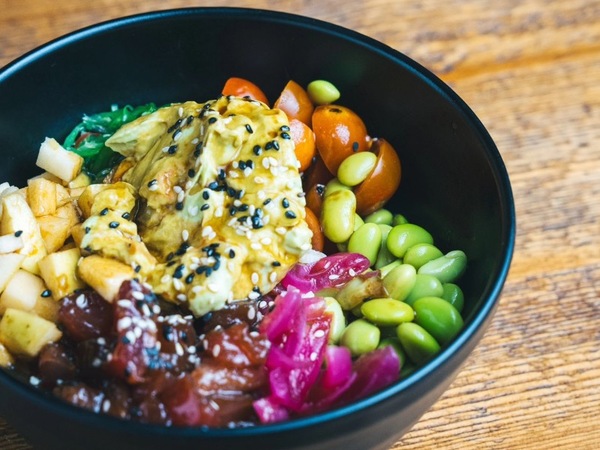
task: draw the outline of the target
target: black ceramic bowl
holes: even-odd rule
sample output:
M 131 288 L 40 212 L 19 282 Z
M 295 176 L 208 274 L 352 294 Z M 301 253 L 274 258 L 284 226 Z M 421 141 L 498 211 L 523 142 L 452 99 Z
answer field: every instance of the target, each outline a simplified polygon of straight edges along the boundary
M 507 173 L 494 143 L 474 113 L 448 86 L 411 59 L 383 44 L 352 31 L 312 19 L 286 14 L 247 9 L 203 8 L 151 13 L 105 23 L 62 37 L 18 59 L 0 72 L 0 141 L 3 163 L 0 167 L 0 180 L 21 184 L 37 171 L 34 164 L 39 145 L 45 136 L 63 138 L 84 112 L 104 111 L 111 103 L 128 104 L 157 103 L 215 98 L 228 76 L 240 76 L 256 81 L 273 101 L 290 78 L 304 85 L 316 78 L 331 80 L 343 94 L 341 103 L 360 113 L 372 135 L 386 138 L 395 146 L 403 162 L 403 181 L 389 206 L 430 230 L 443 250 L 463 249 L 469 257 L 468 271 L 461 282 L 466 297 L 465 326 L 458 338 L 425 367 L 377 394 L 352 405 L 312 417 L 274 425 L 232 430 L 170 428 L 144 425 L 96 415 L 62 403 L 0 372 L 0 414 L 40 449 L 184 449 L 362 449 L 388 448 L 429 409 L 457 374 L 490 323 L 508 270 L 515 237 L 514 205 Z

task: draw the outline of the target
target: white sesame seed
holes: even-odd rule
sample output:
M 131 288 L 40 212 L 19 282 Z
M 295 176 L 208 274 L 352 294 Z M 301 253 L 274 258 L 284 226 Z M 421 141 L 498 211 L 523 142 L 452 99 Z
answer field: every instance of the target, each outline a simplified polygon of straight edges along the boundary
M 177 300 L 179 300 L 181 302 L 186 302 L 187 300 L 187 296 L 185 294 L 181 293 L 176 296 Z
M 254 272 L 251 275 L 251 281 L 255 286 L 259 281 L 259 277 L 258 273 Z
M 260 189 L 257 193 L 257 195 L 258 199 L 263 200 L 266 198 L 266 194 L 265 191 L 261 190 Z
M 122 331 L 128 328 L 132 325 L 132 321 L 131 317 L 126 316 L 118 320 L 117 325 L 117 329 L 118 331 Z
M 287 229 L 283 227 L 277 227 L 275 230 L 277 234 L 284 235 L 287 233 Z
M 247 177 L 252 173 L 252 168 L 250 167 L 246 167 L 243 172 L 244 176 Z
M 324 330 L 320 329 L 314 332 L 314 337 L 315 337 L 319 338 L 324 337 L 325 333 Z
M 334 280 L 339 279 L 340 276 L 336 274 L 330 274 L 328 277 L 329 280 Z
M 184 190 L 178 185 L 174 185 L 176 186 L 172 186 L 174 187 L 172 188 L 174 192 L 178 194 Z
M 265 245 L 266 246 L 270 245 L 272 243 L 272 239 L 269 237 L 265 237 L 260 240 L 261 244 Z
M 184 110 L 183 107 L 180 106 L 178 109 L 178 116 L 181 118 L 183 115 Z
M 197 215 L 199 211 L 199 207 L 196 205 L 194 205 L 189 208 L 188 207 L 188 212 L 192 217 Z
M 219 344 L 217 344 L 213 346 L 212 351 L 212 356 L 216 358 L 220 354 L 221 348 Z
M 137 339 L 134 333 L 131 330 L 126 332 L 125 337 L 130 343 L 132 343 L 136 342 Z
M 252 242 L 250 245 L 250 247 L 254 250 L 260 250 L 262 248 L 261 244 L 256 242 Z
M 189 238 L 189 231 L 186 229 L 185 228 L 182 232 L 182 238 L 184 242 L 188 240 Z
M 269 169 L 270 165 L 270 162 L 268 157 L 266 157 L 262 159 L 262 165 L 265 169 Z
M 222 217 L 224 212 L 224 211 L 223 207 L 219 206 L 215 211 L 214 216 L 217 217 Z
M 31 376 L 29 379 L 30 384 L 34 386 L 37 386 L 41 383 L 41 379 L 38 378 L 34 376 Z
M 212 233 L 213 233 L 213 229 L 210 225 L 203 228 L 201 234 L 202 237 L 206 237 Z
M 354 269 L 350 268 L 348 271 L 349 275 L 353 277 L 356 276 L 356 271 Z
M 157 191 L 159 188 L 158 184 L 156 183 L 149 185 L 148 188 L 149 191 Z
M 233 161 L 231 164 L 233 169 L 237 169 L 239 166 L 239 165 L 238 161 Z
M 247 318 L 250 320 L 254 320 L 254 319 L 256 316 L 256 312 L 255 308 L 251 307 L 250 309 L 249 307 L 247 314 Z
M 182 191 L 178 193 L 177 200 L 178 203 L 182 203 L 185 197 L 185 193 L 186 192 Z
M 271 166 L 279 166 L 279 161 L 275 158 L 273 157 L 269 157 L 269 161 Z
M 164 284 L 168 283 L 171 279 L 171 276 L 169 274 L 165 274 L 160 280 L 161 283 Z
M 231 178 L 239 178 L 239 174 L 237 172 L 231 171 L 228 174 L 228 176 Z
M 175 350 L 177 354 L 177 355 L 182 356 L 185 354 L 184 350 L 182 346 L 179 342 L 176 342 L 175 345 Z
M 136 337 L 136 339 L 139 339 L 142 335 L 142 329 L 139 327 L 135 327 L 133 330 L 133 332 Z
M 214 231 L 210 233 L 207 237 L 209 240 L 213 240 L 215 239 L 217 235 Z
M 258 292 L 252 291 L 251 291 L 248 296 L 249 299 L 254 300 L 260 297 L 260 294 Z
M 76 298 L 76 300 L 75 302 L 78 307 L 83 309 L 84 308 L 88 305 L 87 299 L 86 299 L 85 295 L 81 294 Z
M 176 290 L 181 291 L 184 289 L 184 285 L 183 284 L 179 279 L 175 278 L 172 281 L 173 285 Z
M 219 285 L 214 283 L 208 283 L 207 286 L 207 288 L 211 291 L 215 293 L 219 292 Z
M 132 294 L 131 294 L 134 299 L 139 300 L 143 300 L 145 297 L 144 293 L 140 291 L 133 291 Z
M 276 282 L 277 278 L 277 273 L 275 272 L 271 272 L 269 276 L 269 281 L 272 283 Z
M 197 294 L 202 291 L 202 287 L 201 285 L 197 285 L 193 287 L 192 290 L 193 293 Z
M 191 142 L 191 144 L 195 145 L 198 144 L 199 140 L 199 138 L 195 137 L 197 138 L 194 138 Z
M 261 176 L 257 176 L 255 177 L 254 178 L 254 182 L 257 184 L 264 184 L 265 182 L 264 178 L 260 177 Z

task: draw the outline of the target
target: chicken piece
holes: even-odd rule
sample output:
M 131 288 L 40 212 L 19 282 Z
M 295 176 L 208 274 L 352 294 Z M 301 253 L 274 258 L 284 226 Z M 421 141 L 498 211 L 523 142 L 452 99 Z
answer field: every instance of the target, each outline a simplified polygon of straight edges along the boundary
M 311 233 L 305 221 L 305 204 L 294 146 L 289 134 L 289 123 L 285 113 L 255 101 L 225 96 L 202 104 L 188 102 L 165 107 L 125 125 L 107 141 L 107 145 L 126 157 L 118 171 L 120 179 L 137 188 L 141 200 L 136 220 L 143 241 L 160 262 L 146 280 L 158 294 L 173 302 L 187 303 L 191 311 L 198 316 L 223 307 L 226 301 L 254 298 L 271 290 L 305 251 L 311 248 Z

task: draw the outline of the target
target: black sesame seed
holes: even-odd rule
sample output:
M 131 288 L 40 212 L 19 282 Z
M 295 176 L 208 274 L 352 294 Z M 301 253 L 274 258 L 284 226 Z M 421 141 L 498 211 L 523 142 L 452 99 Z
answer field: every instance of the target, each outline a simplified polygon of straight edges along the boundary
M 355 142 L 352 143 L 352 150 L 353 152 L 357 152 L 359 148 L 359 143 L 355 141 Z
M 243 204 L 238 207 L 238 211 L 243 212 L 244 212 L 248 211 L 249 207 L 249 205 L 245 204 Z
M 116 221 L 113 221 L 109 223 L 109 227 L 113 229 L 118 228 L 120 224 L 120 223 Z
M 281 202 L 283 208 L 288 208 L 290 205 L 289 200 L 287 198 L 283 198 Z
M 236 197 L 237 191 L 235 189 L 231 187 L 227 187 L 226 192 L 227 190 L 227 194 L 231 197 Z
M 253 130 L 250 124 L 246 124 L 245 126 L 246 130 L 250 133 L 253 133 Z
M 295 213 L 292 211 L 289 210 L 285 212 L 285 216 L 290 219 L 295 219 L 297 217 Z
M 246 162 L 244 161 L 240 161 L 238 165 L 239 169 L 241 170 L 245 170 L 246 168 Z
M 142 268 L 141 265 L 136 265 L 135 269 L 133 270 L 137 273 L 139 273 L 140 272 Z
M 186 121 L 186 125 L 189 125 L 194 119 L 195 118 L 191 115 L 187 117 Z
M 269 204 L 272 200 L 271 198 L 266 198 L 268 199 L 264 200 L 263 205 L 265 205 L 265 206 Z
M 188 284 L 192 283 L 195 276 L 195 274 L 193 273 L 191 273 L 185 278 L 185 282 Z
M 171 325 L 165 324 L 162 329 L 162 333 L 165 340 L 168 342 L 173 340 L 173 328 Z
M 103 216 L 107 214 L 108 214 L 109 210 L 108 208 L 104 208 L 99 214 L 101 215 L 99 216 Z
M 167 260 L 168 261 L 172 260 L 174 258 L 175 254 L 172 252 L 168 254 L 166 258 Z
M 185 269 L 185 265 L 183 264 L 179 264 L 175 269 L 173 273 L 173 278 L 180 279 L 178 278 L 182 278 L 184 269 Z
M 177 129 L 172 135 L 173 140 L 177 140 L 182 133 L 183 132 L 179 129 Z
M 147 183 L 147 187 L 150 188 L 155 185 L 156 185 L 158 181 L 156 180 L 158 179 L 154 179 L 152 180 Z
M 245 192 L 242 188 L 241 190 L 237 191 L 235 195 L 236 200 L 237 199 L 241 199 L 244 196 Z
M 14 234 L 15 237 L 20 237 L 22 235 L 23 231 L 24 230 L 17 230 Z
M 174 265 L 175 263 L 176 265 L 176 261 L 174 260 L 172 260 L 166 263 L 166 267 L 170 267 Z
M 221 168 L 218 174 L 218 179 L 222 181 L 225 180 L 226 176 L 225 170 Z
M 179 211 L 183 210 L 184 206 L 183 202 L 177 202 L 175 205 L 175 209 Z
M 262 153 L 262 149 L 259 145 L 255 145 L 253 149 L 254 154 L 257 156 L 258 156 Z
M 198 157 L 202 154 L 203 146 L 202 148 L 202 143 L 199 143 L 196 147 L 194 152 L 194 156 L 197 157 Z
M 195 272 L 199 275 L 203 274 L 207 269 L 209 267 L 205 266 L 200 266 L 196 268 Z
M 205 271 L 205 275 L 206 277 L 210 277 L 212 274 L 212 270 L 213 272 L 212 268 L 208 267 L 207 267 Z
M 319 195 L 321 195 L 323 194 L 325 190 L 325 186 L 321 184 L 317 184 L 316 186 L 316 190 Z
M 180 256 L 186 253 L 186 252 L 190 246 L 190 245 L 187 241 L 183 241 L 175 254 L 178 256 Z
M 208 188 L 212 190 L 217 190 L 217 189 L 219 186 L 218 182 L 214 181 L 208 184 Z
M 251 161 L 250 159 L 246 161 L 246 166 L 252 169 L 254 168 L 254 164 L 252 160 Z
M 265 150 L 271 150 L 273 147 L 273 142 L 275 141 L 269 141 L 271 142 L 267 142 L 265 146 Z
M 131 218 L 131 214 L 128 212 L 124 212 L 121 217 L 125 219 L 125 220 L 129 220 Z
M 255 212 L 255 216 L 259 217 L 263 217 L 264 214 L 262 209 L 260 208 L 256 208 Z
M 233 206 L 229 208 L 229 212 L 230 216 L 234 216 L 237 212 L 237 208 L 234 206 Z
M 232 249 L 230 249 L 229 252 L 229 256 L 230 258 L 234 258 L 235 256 L 235 251 Z
M 196 173 L 197 172 L 193 169 L 189 169 L 188 172 L 188 177 L 192 178 L 195 177 Z
M 290 127 L 286 125 L 284 125 L 280 127 L 280 130 L 285 132 L 286 131 L 290 131 Z
M 208 200 L 210 196 L 209 191 L 205 191 L 207 190 L 203 191 L 202 196 L 204 200 Z
M 42 297 L 46 298 L 51 296 L 52 294 L 52 292 L 48 289 L 44 290 L 41 294 L 41 298 Z
M 221 260 L 219 259 L 217 259 L 213 265 L 212 269 L 215 271 L 219 270 L 221 264 Z
M 277 267 L 281 266 L 281 263 L 278 261 L 273 261 L 272 264 L 273 267 Z
M 177 145 L 171 145 L 170 147 L 169 145 L 167 152 L 171 155 L 175 154 L 177 150 Z
M 280 137 L 286 140 L 290 140 L 291 138 L 290 134 L 286 132 L 282 132 L 280 136 L 282 136 Z
M 85 234 L 88 234 L 91 230 L 92 229 L 88 226 L 87 225 L 84 229 Z
M 217 118 L 215 117 L 211 117 L 208 121 L 209 124 L 214 124 L 217 120 Z
M 201 211 L 205 211 L 210 208 L 210 205 L 208 203 L 204 203 L 206 204 L 203 204 L 200 208 Z

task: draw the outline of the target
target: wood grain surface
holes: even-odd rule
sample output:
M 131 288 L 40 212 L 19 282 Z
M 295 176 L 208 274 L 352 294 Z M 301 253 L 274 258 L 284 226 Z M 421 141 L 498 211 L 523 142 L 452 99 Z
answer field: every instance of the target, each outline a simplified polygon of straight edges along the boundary
M 507 165 L 515 196 L 518 225 L 516 252 L 494 323 L 449 390 L 393 449 L 600 449 L 600 0 L 301 0 L 243 0 L 214 3 L 177 0 L 30 0 L 0 0 L 0 67 L 37 46 L 66 33 L 97 22 L 138 12 L 187 6 L 244 6 L 292 12 L 329 21 L 374 37 L 416 59 L 446 81 L 469 104 L 489 130 Z M 0 449 L 13 450 L 31 448 L 0 419 Z

